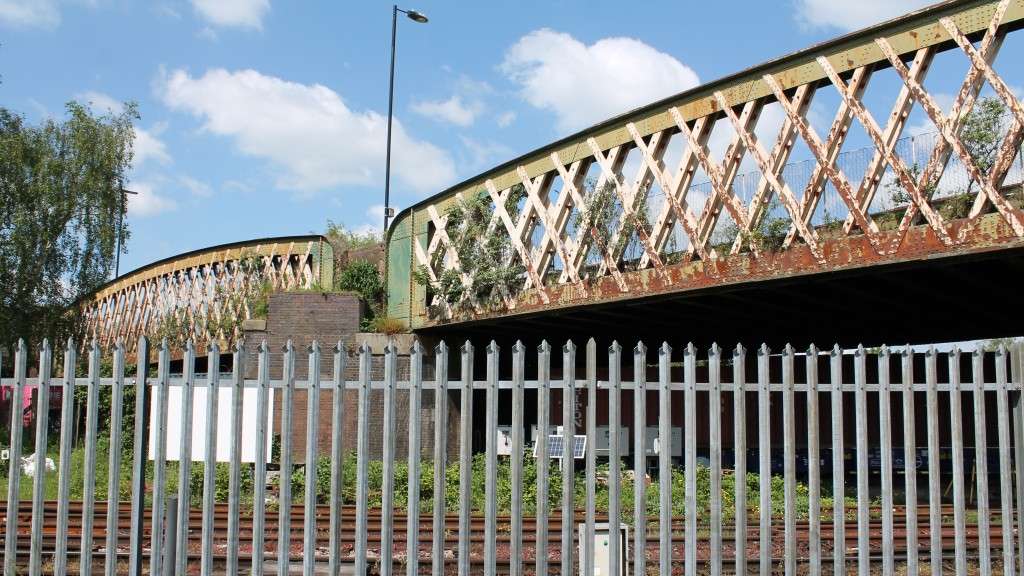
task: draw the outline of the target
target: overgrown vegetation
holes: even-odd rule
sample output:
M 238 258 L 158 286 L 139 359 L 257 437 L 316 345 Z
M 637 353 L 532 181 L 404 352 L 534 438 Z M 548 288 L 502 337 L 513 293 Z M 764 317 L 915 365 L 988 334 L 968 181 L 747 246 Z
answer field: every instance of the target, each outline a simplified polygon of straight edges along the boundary
M 525 266 L 514 256 L 511 239 L 505 227 L 500 221 L 489 231 L 493 213 L 492 201 L 486 190 L 457 199 L 447 211 L 446 232 L 451 241 L 461 269 L 461 274 L 449 265 L 435 283 L 426 267 L 421 266 L 412 272 L 414 280 L 427 289 L 432 315 L 440 315 L 447 308 L 462 310 L 478 305 L 484 307 L 499 303 L 505 296 L 513 296 L 522 288 Z M 508 193 L 503 206 L 511 219 L 516 221 L 520 211 L 520 203 L 525 199 L 526 191 L 522 185 L 516 185 Z M 448 257 L 444 250 L 438 250 L 431 267 L 437 269 L 442 260 Z M 468 282 L 464 286 L 463 274 Z
M 620 202 L 613 182 L 608 182 L 599 187 L 595 180 L 588 180 L 585 184 L 586 195 L 584 199 L 584 204 L 579 211 L 575 213 L 574 228 L 586 230 L 589 237 L 591 227 L 597 232 L 597 242 L 590 242 L 588 260 L 593 258 L 603 260 L 601 254 L 606 248 L 617 260 L 625 254 L 630 254 L 640 247 L 640 240 L 636 231 L 639 227 L 649 232 L 650 227 L 647 211 L 647 198 L 646 191 L 642 191 L 632 213 L 627 215 Z
M 977 100 L 973 108 L 966 118 L 960 132 L 960 139 L 978 170 L 984 177 L 994 167 L 1003 138 L 1002 126 L 1007 112 L 1006 104 L 998 97 L 986 97 Z M 963 218 L 967 216 L 977 192 L 975 188 L 978 183 L 971 179 L 967 183 L 966 189 L 949 193 L 934 203 L 937 210 L 945 220 Z M 886 184 L 891 204 L 895 206 L 909 205 L 912 201 L 912 197 L 897 178 Z M 921 186 L 921 193 L 926 198 L 931 198 L 938 188 L 939 180 L 935 177 Z M 915 182 L 919 181 L 924 168 L 915 162 L 909 169 L 909 173 Z
M 777 252 L 781 250 L 792 223 L 788 213 L 777 196 L 773 196 L 768 205 L 764 208 L 760 222 L 751 231 L 749 238 L 760 250 L 767 252 Z M 740 232 L 739 226 L 729 218 L 728 222 L 712 235 L 711 242 L 720 255 L 727 255 Z

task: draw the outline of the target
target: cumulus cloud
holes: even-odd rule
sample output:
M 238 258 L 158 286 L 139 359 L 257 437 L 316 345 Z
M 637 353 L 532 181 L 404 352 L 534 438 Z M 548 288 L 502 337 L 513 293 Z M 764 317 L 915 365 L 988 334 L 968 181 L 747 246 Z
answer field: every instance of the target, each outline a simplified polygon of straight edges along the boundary
M 510 80 L 519 85 L 521 97 L 532 106 L 555 112 L 558 131 L 569 132 L 698 85 L 700 80 L 694 71 L 673 57 L 633 38 L 615 37 L 602 39 L 588 46 L 568 34 L 542 28 L 519 39 L 507 52 L 500 68 Z
M 135 126 L 134 154 L 134 165 L 139 166 L 151 160 L 164 165 L 171 163 L 172 159 L 167 150 L 166 144 L 158 137 L 159 133 L 163 131 L 163 126 L 159 125 L 152 131 L 151 131 Z
M 496 120 L 495 120 L 498 127 L 503 128 L 507 127 L 513 123 L 516 118 L 516 113 L 510 110 L 504 112 L 497 116 Z
M 60 23 L 61 17 L 55 0 L 0 0 L 0 23 L 16 27 L 54 28 Z
M 276 185 L 282 189 L 308 193 L 339 185 L 374 185 L 383 181 L 387 118 L 374 111 L 359 111 L 349 108 L 337 92 L 318 84 L 308 85 L 288 81 L 251 70 L 231 71 L 214 68 L 201 76 L 193 76 L 181 69 L 168 74 L 156 85 L 161 98 L 172 109 L 188 112 L 202 120 L 204 131 L 231 139 L 241 153 L 268 161 L 276 173 Z M 416 192 L 433 192 L 450 183 L 456 174 L 450 155 L 434 145 L 412 138 L 396 118 L 393 131 L 393 173 L 398 181 Z
M 454 95 L 448 99 L 441 101 L 427 101 L 415 103 L 412 107 L 414 112 L 437 121 L 449 123 L 462 127 L 471 126 L 484 108 L 479 101 L 465 102 L 461 95 Z
M 178 178 L 179 183 L 193 195 L 199 197 L 209 197 L 212 193 L 212 188 L 205 182 L 186 175 L 180 175 Z
M 848 1 L 822 0 L 796 0 L 795 5 L 795 17 L 801 25 L 811 28 L 830 28 L 848 31 L 860 29 L 904 14 L 934 3 L 934 0 L 866 0 Z
M 201 17 L 211 24 L 217 26 L 261 29 L 263 18 L 270 8 L 269 0 L 191 0 L 194 9 Z
M 150 217 L 162 213 L 175 210 L 178 206 L 173 200 L 157 193 L 154 184 L 148 182 L 136 181 L 131 184 L 130 189 L 138 194 L 132 195 L 128 195 L 128 211 L 129 215 L 140 217 Z
M 413 104 L 412 110 L 419 114 L 437 121 L 463 127 L 470 127 L 486 108 L 483 99 L 485 95 L 489 94 L 494 91 L 488 83 L 474 80 L 462 75 L 455 84 L 454 94 L 446 100 L 424 101 Z

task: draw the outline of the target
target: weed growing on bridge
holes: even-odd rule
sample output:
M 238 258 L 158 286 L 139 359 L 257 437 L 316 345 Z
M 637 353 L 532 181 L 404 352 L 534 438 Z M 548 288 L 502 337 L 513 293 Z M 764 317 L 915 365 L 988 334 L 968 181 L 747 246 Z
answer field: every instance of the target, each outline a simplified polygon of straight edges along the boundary
M 515 255 L 512 239 L 502 220 L 495 213 L 490 195 L 483 189 L 474 194 L 457 199 L 447 212 L 445 230 L 460 269 L 448 266 L 438 279 L 432 279 L 428 268 L 421 266 L 413 272 L 413 278 L 419 284 L 427 288 L 431 315 L 439 316 L 448 308 L 458 311 L 480 306 L 487 307 L 498 303 L 507 297 L 514 297 L 523 287 L 526 268 Z M 525 187 L 516 184 L 508 193 L 504 202 L 504 208 L 511 220 L 517 223 L 521 203 L 526 197 Z M 438 259 L 449 257 L 444 250 L 438 250 Z
M 646 190 L 641 190 L 631 213 L 627 214 L 618 198 L 614 182 L 608 182 L 599 187 L 595 180 L 588 180 L 585 184 L 585 193 L 584 204 L 574 215 L 573 228 L 587 230 L 591 241 L 587 255 L 588 262 L 594 263 L 603 261 L 603 252 L 607 249 L 619 266 L 623 256 L 637 252 L 640 247 L 640 241 L 636 231 L 641 228 L 647 232 L 650 228 L 647 213 L 647 197 Z

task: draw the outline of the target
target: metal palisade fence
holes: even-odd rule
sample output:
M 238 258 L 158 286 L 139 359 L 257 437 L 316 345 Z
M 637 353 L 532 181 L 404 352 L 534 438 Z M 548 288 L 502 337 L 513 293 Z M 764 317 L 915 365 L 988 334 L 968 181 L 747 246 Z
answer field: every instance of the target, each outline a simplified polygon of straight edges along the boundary
M 122 573 L 285 573 L 300 565 L 303 573 L 443 574 L 606 573 L 749 573 L 846 573 L 966 572 L 970 564 L 984 574 L 1024 570 L 1018 507 L 1024 499 L 1021 477 L 1021 346 L 967 352 L 929 348 L 832 350 L 733 351 L 634 347 L 631 364 L 616 342 L 603 353 L 592 339 L 582 353 L 569 341 L 554 362 L 547 342 L 531 353 L 517 342 L 507 359 L 492 341 L 480 359 L 469 342 L 453 355 L 443 342 L 427 353 L 417 341 L 409 352 L 389 346 L 377 357 L 366 344 L 351 353 L 340 343 L 328 352 L 315 343 L 308 350 L 308 379 L 296 379 L 297 352 L 290 342 L 283 350 L 280 374 L 271 375 L 271 352 L 264 343 L 257 352 L 256 379 L 245 380 L 245 348 L 232 348 L 231 372 L 220 373 L 221 353 L 215 345 L 207 352 L 208 375 L 195 374 L 197 353 L 190 344 L 181 354 L 181 373 L 172 375 L 172 350 L 160 345 L 153 367 L 148 343 L 141 339 L 130 375 L 123 346 L 116 346 L 108 364 L 96 345 L 87 351 L 87 375 L 81 378 L 73 341 L 62 351 L 63 373 L 56 376 L 54 351 L 43 342 L 33 378 L 28 377 L 29 351 L 22 341 L 13 353 L 13 371 L 0 382 L 11 410 L 3 548 L 5 574 Z M 227 437 L 226 486 L 219 485 L 216 444 Z M 408 403 L 407 454 L 399 455 L 399 413 Z M 318 440 L 322 402 L 330 414 L 328 447 Z M 564 459 L 578 445 L 585 447 L 579 472 Z M 305 433 L 305 463 L 294 463 L 296 435 Z M 201 467 L 190 459 L 197 437 L 206 445 Z M 229 400 L 192 405 L 202 389 L 209 400 L 228 390 Z M 421 414 L 432 410 L 433 438 L 424 437 Z M 473 416 L 473 393 L 482 395 L 486 414 Z M 203 410 L 204 429 L 192 430 L 193 410 Z M 345 446 L 355 419 L 355 454 Z M 448 433 L 449 411 L 458 409 L 456 429 Z M 350 361 L 358 367 L 358 379 L 345 379 Z M 181 425 L 168 426 L 172 410 Z M 246 448 L 256 456 L 243 463 Z

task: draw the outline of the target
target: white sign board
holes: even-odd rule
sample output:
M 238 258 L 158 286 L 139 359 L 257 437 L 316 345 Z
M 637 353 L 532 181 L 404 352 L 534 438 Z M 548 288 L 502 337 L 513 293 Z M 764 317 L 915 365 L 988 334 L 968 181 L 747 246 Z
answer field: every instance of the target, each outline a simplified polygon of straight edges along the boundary
M 222 380 L 218 393 L 216 442 L 216 462 L 230 462 L 232 409 L 233 390 L 229 380 Z M 173 386 L 168 389 L 167 432 L 166 452 L 168 461 L 180 461 L 180 443 L 183 421 L 183 409 L 182 386 Z M 193 393 L 191 432 L 191 457 L 193 462 L 202 462 L 206 455 L 206 431 L 207 389 L 203 386 L 195 386 Z M 241 461 L 247 463 L 256 462 L 256 419 L 258 390 L 254 388 L 244 388 L 243 393 L 241 448 Z M 149 459 L 153 459 L 156 442 L 156 401 L 150 404 L 150 431 L 148 449 Z M 270 461 L 270 441 L 272 427 L 274 392 L 272 388 L 269 392 L 267 433 L 266 461 Z M 151 394 L 156 389 L 150 389 Z

